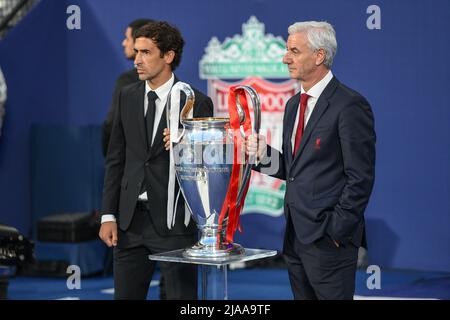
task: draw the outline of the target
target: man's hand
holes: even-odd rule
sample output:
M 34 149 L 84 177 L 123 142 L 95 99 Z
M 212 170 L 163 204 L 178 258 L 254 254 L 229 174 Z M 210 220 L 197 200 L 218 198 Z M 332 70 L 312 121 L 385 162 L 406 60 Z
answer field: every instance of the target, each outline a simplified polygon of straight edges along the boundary
M 163 139 L 165 150 L 169 150 L 170 148 L 170 132 L 168 128 L 165 128 L 163 132 L 163 137 L 164 135 Z
M 112 221 L 108 221 L 101 224 L 99 235 L 100 239 L 109 247 L 118 245 L 117 244 L 117 239 L 118 241 L 117 232 L 117 223 Z
M 253 135 L 249 136 L 247 140 L 246 141 L 246 154 L 250 156 L 257 156 L 257 160 L 260 160 L 266 154 L 267 146 L 266 140 L 265 136 L 253 134 Z

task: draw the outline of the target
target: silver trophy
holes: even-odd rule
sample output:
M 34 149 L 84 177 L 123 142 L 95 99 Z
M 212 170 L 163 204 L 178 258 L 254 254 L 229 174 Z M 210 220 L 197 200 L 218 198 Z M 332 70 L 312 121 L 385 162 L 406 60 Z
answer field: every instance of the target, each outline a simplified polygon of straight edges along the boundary
M 249 158 L 245 153 L 244 136 L 253 133 L 259 133 L 261 118 L 261 103 L 257 93 L 251 86 L 237 86 L 229 93 L 235 95 L 236 106 L 228 106 L 236 109 L 234 115 L 238 116 L 237 126 L 241 127 L 246 120 L 250 122 L 247 104 L 241 102 L 236 92 L 241 94 L 240 99 L 250 97 L 254 111 L 254 117 L 250 132 L 246 132 L 242 129 L 233 128 L 229 118 L 212 117 L 208 118 L 195 118 L 189 117 L 194 104 L 195 94 L 188 84 L 177 83 L 178 88 L 185 93 L 187 98 L 179 116 L 183 128 L 176 138 L 171 136 L 173 157 L 175 165 L 176 176 L 188 208 L 201 233 L 200 240 L 193 246 L 184 251 L 184 256 L 191 258 L 205 258 L 209 259 L 222 258 L 235 254 L 241 254 L 245 252 L 242 246 L 232 242 L 232 235 L 236 228 L 242 208 L 245 194 L 249 181 L 254 160 Z M 169 100 L 167 112 L 167 124 L 171 125 L 170 119 L 171 105 Z M 240 135 L 240 148 L 236 151 L 236 135 Z M 234 206 L 234 216 L 230 215 L 230 209 Z M 235 197 L 230 202 L 230 194 L 234 193 Z

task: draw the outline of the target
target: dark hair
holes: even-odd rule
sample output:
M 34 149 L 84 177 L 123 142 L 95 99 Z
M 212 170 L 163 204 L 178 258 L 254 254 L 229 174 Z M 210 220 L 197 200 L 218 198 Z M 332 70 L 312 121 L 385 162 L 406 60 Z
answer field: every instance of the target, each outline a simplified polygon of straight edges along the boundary
M 131 31 L 132 37 L 136 31 L 143 26 L 149 23 L 153 22 L 155 21 L 151 19 L 141 18 L 142 19 L 137 19 L 129 23 L 128 27 L 132 28 L 131 29 Z
M 140 37 L 148 38 L 154 41 L 161 52 L 161 58 L 166 53 L 172 50 L 175 54 L 174 58 L 171 64 L 172 72 L 179 65 L 181 60 L 184 43 L 184 41 L 181 34 L 177 28 L 164 21 L 155 22 L 149 23 L 137 30 L 137 31 L 134 35 L 134 40 Z

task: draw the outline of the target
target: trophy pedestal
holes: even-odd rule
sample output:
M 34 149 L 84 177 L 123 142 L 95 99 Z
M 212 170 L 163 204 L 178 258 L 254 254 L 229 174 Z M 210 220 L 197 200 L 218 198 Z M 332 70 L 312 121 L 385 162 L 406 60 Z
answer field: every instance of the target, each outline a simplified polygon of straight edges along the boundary
M 189 257 L 185 255 L 185 249 L 181 249 L 157 254 L 153 255 L 149 255 L 149 259 L 156 261 L 172 262 L 196 264 L 200 265 L 201 275 L 201 296 L 202 300 L 228 300 L 228 287 L 227 280 L 228 265 L 232 263 L 249 261 L 269 257 L 276 255 L 277 251 L 273 250 L 251 249 L 245 248 L 243 254 L 225 256 L 225 257 L 208 258 L 198 257 Z
M 217 261 L 224 259 L 228 259 L 233 256 L 242 255 L 244 254 L 245 250 L 243 247 L 235 243 L 230 245 L 228 248 L 216 249 L 215 242 L 211 245 L 205 245 L 199 242 L 192 247 L 185 249 L 182 255 L 187 258 L 198 259 L 213 259 Z

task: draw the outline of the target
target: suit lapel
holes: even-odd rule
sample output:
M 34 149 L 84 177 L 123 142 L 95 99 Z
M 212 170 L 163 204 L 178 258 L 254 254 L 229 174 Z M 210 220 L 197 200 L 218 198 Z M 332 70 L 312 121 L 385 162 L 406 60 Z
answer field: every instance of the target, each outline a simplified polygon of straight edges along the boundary
M 293 161 L 293 157 L 292 153 L 293 153 L 291 140 L 293 129 L 295 124 L 296 112 L 297 112 L 300 100 L 300 92 L 295 95 L 291 101 L 287 106 L 285 117 L 286 117 L 285 124 L 286 130 L 284 131 L 288 134 L 285 134 L 284 139 L 285 151 L 286 149 L 288 163 L 291 163 Z
M 301 141 L 299 148 L 293 160 L 293 164 L 298 160 L 304 149 L 309 139 L 314 128 L 317 124 L 323 113 L 325 112 L 329 105 L 329 100 L 328 102 L 329 97 L 333 94 L 339 82 L 334 76 L 326 87 L 320 96 L 313 110 L 309 120 L 305 128 Z
M 146 151 L 147 141 L 147 136 L 145 127 L 144 110 L 145 85 L 145 81 L 142 81 L 136 89 L 131 106 L 134 110 L 133 115 L 134 119 L 133 123 L 138 123 L 139 131 Z

